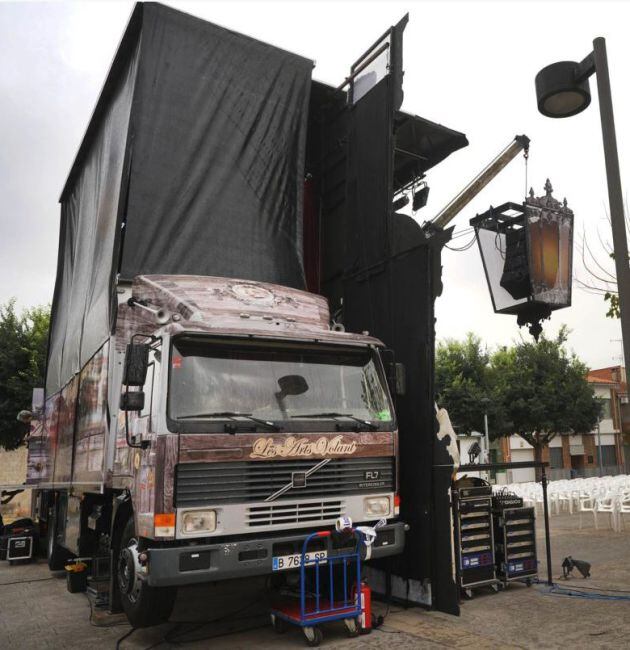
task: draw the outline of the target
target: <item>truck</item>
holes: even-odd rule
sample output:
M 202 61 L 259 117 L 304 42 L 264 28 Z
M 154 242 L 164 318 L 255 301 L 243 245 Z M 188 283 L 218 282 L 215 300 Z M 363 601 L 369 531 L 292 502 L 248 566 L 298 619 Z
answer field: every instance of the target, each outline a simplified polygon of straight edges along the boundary
M 312 79 L 313 61 L 156 3 L 136 4 L 62 191 L 58 264 L 52 308 L 45 388 L 34 393 L 26 488 L 34 490 L 34 516 L 51 570 L 60 569 L 70 557 L 88 559 L 96 575 L 109 576 L 106 589 L 110 611 L 124 611 L 135 628 L 159 623 L 169 617 L 179 585 L 275 574 L 279 580 L 298 565 L 300 545 L 310 532 L 331 528 L 341 516 L 379 527 L 370 560 L 373 585 L 407 585 L 407 597 L 453 612 L 458 606 L 452 574 L 449 506 L 450 468 L 436 435 L 433 396 L 434 299 L 440 292 L 440 252 L 451 231 L 428 234 L 402 206 L 420 210 L 428 199 L 427 171 L 468 143 L 464 134 L 402 110 L 402 40 L 408 16 L 386 30 L 354 63 L 337 87 Z
M 35 512 L 50 568 L 57 571 L 73 556 L 107 566 L 110 610 L 123 609 L 134 628 L 153 625 L 169 617 L 178 586 L 279 572 L 299 566 L 300 547 L 309 532 L 331 527 L 342 515 L 359 524 L 383 520 L 371 556 L 376 559 L 401 553 L 406 526 L 399 516 L 397 423 L 395 414 L 396 366 L 382 342 L 367 332 L 345 332 L 340 311 L 331 317 L 328 299 L 320 294 L 321 230 L 313 221 L 319 211 L 312 187 L 323 164 L 316 136 L 321 120 L 346 102 L 345 92 L 311 80 L 312 62 L 158 4 L 141 2 L 134 10 L 62 193 L 58 270 L 53 301 L 46 384 L 33 409 L 35 426 L 29 440 L 28 485 L 35 491 Z M 356 90 L 360 73 L 373 65 L 374 58 L 351 78 Z M 370 79 L 363 77 L 361 93 L 369 92 Z M 393 42 L 391 29 L 383 42 Z
M 49 436 L 57 438 L 56 465 L 73 455 L 70 486 L 40 491 L 40 520 L 47 520 L 47 554 L 51 569 L 60 568 L 70 553 L 83 557 L 111 554 L 111 571 L 121 604 L 133 626 L 148 626 L 169 616 L 178 586 L 262 574 L 297 567 L 305 533 L 332 525 L 343 515 L 357 522 L 389 521 L 380 531 L 372 553 L 375 558 L 401 551 L 405 530 L 397 515 L 395 417 L 381 356 L 382 344 L 372 337 L 331 330 L 327 302 L 318 295 L 267 283 L 200 276 L 139 276 L 120 293 L 115 332 L 82 369 L 78 381 L 47 400 L 45 410 Z M 88 484 L 94 470 L 105 466 L 108 475 L 99 489 Z M 108 389 L 118 398 L 108 407 Z

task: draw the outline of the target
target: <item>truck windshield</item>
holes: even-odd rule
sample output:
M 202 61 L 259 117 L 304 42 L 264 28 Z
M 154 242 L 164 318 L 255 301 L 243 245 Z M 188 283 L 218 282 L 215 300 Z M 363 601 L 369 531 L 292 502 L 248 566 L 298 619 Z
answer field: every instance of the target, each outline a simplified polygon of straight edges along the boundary
M 285 422 L 288 430 L 303 421 L 312 422 L 314 430 L 322 430 L 322 421 L 333 420 L 341 426 L 377 425 L 391 423 L 392 413 L 379 362 L 374 350 L 367 348 L 308 347 L 285 344 L 281 346 L 246 344 L 238 342 L 217 344 L 207 340 L 175 339 L 172 349 L 168 406 L 169 419 L 189 423 L 200 421 L 207 423 L 237 420 L 246 424 Z

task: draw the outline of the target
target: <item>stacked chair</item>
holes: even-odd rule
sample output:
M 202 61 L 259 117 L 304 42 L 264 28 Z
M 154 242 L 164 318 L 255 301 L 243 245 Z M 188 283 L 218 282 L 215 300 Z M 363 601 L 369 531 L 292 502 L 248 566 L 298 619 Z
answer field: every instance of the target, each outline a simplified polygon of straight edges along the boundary
M 579 527 L 592 516 L 594 528 L 598 528 L 603 519 L 608 526 L 618 532 L 624 529 L 624 517 L 630 516 L 630 475 L 620 475 L 551 481 L 547 489 L 550 515 L 556 515 L 562 513 L 577 514 L 579 518 Z M 495 492 L 507 489 L 522 498 L 525 506 L 533 507 L 542 514 L 543 506 L 542 484 L 532 482 L 493 486 Z

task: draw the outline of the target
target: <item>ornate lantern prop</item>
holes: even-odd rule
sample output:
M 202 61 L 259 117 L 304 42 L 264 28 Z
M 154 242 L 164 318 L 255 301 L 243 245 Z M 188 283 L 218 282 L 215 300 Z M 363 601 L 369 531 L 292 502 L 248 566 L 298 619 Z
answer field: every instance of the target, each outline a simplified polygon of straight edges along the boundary
M 532 189 L 529 196 L 523 204 L 509 202 L 475 217 L 469 223 L 474 226 L 495 313 L 516 314 L 519 327 L 529 323 L 529 332 L 537 339 L 542 331 L 541 320 L 549 318 L 552 311 L 571 306 L 573 218 L 573 213 L 567 206 L 566 198 L 562 203 L 553 198 L 551 184 L 547 178 L 544 197 L 535 197 Z

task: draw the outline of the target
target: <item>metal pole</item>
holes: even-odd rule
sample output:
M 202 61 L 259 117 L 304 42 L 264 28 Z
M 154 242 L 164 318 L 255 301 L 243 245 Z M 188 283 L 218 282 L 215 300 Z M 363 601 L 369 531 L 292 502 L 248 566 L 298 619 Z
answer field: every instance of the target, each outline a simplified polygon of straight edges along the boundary
M 488 420 L 487 411 L 484 414 L 484 421 L 485 443 L 485 454 L 486 458 L 484 460 L 485 463 L 491 463 L 490 452 L 490 446 L 488 426 Z M 486 479 L 490 482 L 492 475 L 489 470 L 486 474 Z
M 484 413 L 484 425 L 485 437 L 486 457 L 485 462 L 488 463 L 490 462 L 490 446 L 488 426 L 488 418 L 487 413 Z
M 601 442 L 600 423 L 600 419 L 598 416 L 597 427 L 597 437 L 598 453 L 598 457 L 599 477 L 603 476 L 602 475 L 602 453 Z
M 602 36 L 593 40 L 595 68 L 596 72 L 607 181 L 617 281 L 625 366 L 630 369 L 630 266 L 628 262 L 628 251 L 622 191 L 610 83 L 605 40 Z
M 547 481 L 545 464 L 543 463 L 541 467 L 541 479 L 543 495 L 544 520 L 545 530 L 545 542 L 546 550 L 547 572 L 548 576 L 547 583 L 549 586 L 553 585 L 551 557 L 550 535 L 549 518 L 547 492 Z

